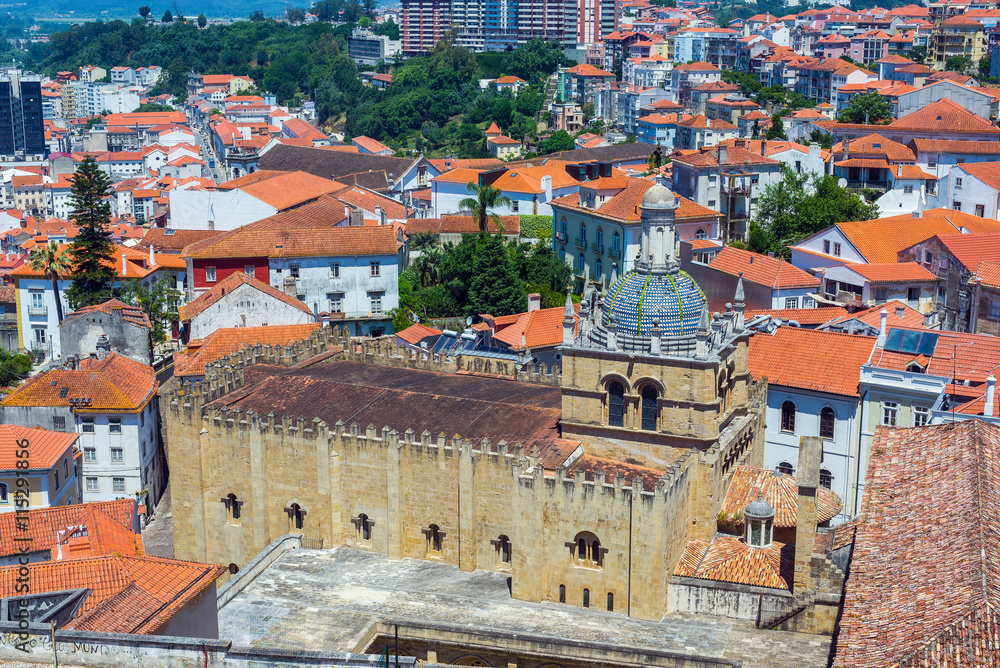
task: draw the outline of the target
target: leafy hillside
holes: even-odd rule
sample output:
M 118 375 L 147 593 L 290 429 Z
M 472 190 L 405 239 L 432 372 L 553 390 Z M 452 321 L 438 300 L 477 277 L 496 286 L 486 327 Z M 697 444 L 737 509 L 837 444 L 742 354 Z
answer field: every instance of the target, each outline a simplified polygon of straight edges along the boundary
M 28 0 L 24 4 L 17 7 L 17 12 L 40 18 L 56 17 L 99 18 L 107 19 L 120 18 L 130 18 L 136 15 L 140 4 L 146 4 L 152 8 L 154 17 L 160 17 L 168 9 L 175 14 L 178 8 L 183 14 L 194 16 L 200 13 L 212 18 L 247 18 L 253 11 L 260 10 L 268 16 L 275 16 L 283 14 L 287 6 L 303 7 L 309 4 L 290 0 L 201 0 L 194 2 L 187 0 L 151 2 L 116 0 L 98 0 L 94 2 L 82 3 L 77 0 Z

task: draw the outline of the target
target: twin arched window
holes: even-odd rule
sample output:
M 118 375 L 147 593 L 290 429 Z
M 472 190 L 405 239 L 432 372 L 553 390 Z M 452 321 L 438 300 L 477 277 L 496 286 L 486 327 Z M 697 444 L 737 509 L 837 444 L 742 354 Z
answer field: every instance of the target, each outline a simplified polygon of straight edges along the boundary
M 495 542 L 497 561 L 498 565 L 502 567 L 509 567 L 512 560 L 512 546 L 509 539 L 506 535 L 502 535 Z
M 707 236 L 706 231 L 702 228 L 698 228 L 696 232 L 695 237 L 697 239 L 703 239 L 707 238 Z
M 624 398 L 625 390 L 623 385 L 617 381 L 611 381 L 608 385 L 608 421 L 610 426 L 624 427 Z
M 794 469 L 791 464 L 786 461 L 783 461 L 778 464 L 777 469 L 780 474 L 786 475 L 790 476 L 794 474 Z
M 580 566 L 592 568 L 600 568 L 603 564 L 603 551 L 599 540 L 594 534 L 587 532 L 580 532 L 574 540 L 576 564 Z

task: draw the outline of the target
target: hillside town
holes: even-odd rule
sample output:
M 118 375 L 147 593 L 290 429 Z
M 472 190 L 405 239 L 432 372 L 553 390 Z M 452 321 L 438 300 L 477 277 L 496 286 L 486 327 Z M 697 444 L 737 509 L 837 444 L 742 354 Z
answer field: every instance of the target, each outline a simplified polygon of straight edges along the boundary
M 1000 666 L 1000 155 L 1000 2 L 957 0 L 890 6 L 649 0 L 497 3 L 407 0 L 391 5 L 323 0 L 309 7 L 233 20 L 140 8 L 131 21 L 96 21 L 4 38 L 12 57 L 0 83 L 0 665 L 553 668 L 722 666 L 815 668 Z

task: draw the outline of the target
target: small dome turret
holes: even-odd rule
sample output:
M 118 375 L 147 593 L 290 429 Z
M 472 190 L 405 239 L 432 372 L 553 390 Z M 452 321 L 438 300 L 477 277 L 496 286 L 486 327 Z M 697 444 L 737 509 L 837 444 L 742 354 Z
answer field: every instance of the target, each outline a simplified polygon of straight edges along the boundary
M 744 510 L 745 541 L 748 546 L 758 548 L 766 548 L 772 544 L 772 538 L 775 509 L 758 493 L 757 499 L 746 506 Z
M 663 185 L 657 184 L 647 190 L 642 199 L 642 207 L 653 209 L 662 209 L 675 208 L 677 205 L 676 199 L 672 191 Z

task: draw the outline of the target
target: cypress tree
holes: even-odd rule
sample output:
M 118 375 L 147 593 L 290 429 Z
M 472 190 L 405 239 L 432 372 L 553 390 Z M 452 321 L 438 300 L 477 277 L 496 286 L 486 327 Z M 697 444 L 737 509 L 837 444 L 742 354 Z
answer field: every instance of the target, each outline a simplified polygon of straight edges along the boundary
M 467 314 L 473 316 L 487 313 L 497 316 L 523 312 L 527 305 L 527 294 L 524 283 L 519 279 L 511 257 L 500 234 L 486 235 L 481 233 L 479 246 L 473 265 L 474 269 L 468 295 Z
M 114 253 L 114 245 L 108 227 L 110 223 L 110 206 L 105 198 L 113 193 L 110 178 L 101 171 L 92 157 L 87 156 L 70 179 L 73 210 L 72 215 L 79 230 L 68 251 L 70 263 L 73 268 L 74 281 L 66 293 L 72 309 L 104 302 L 111 297 L 113 284 L 117 277 Z

